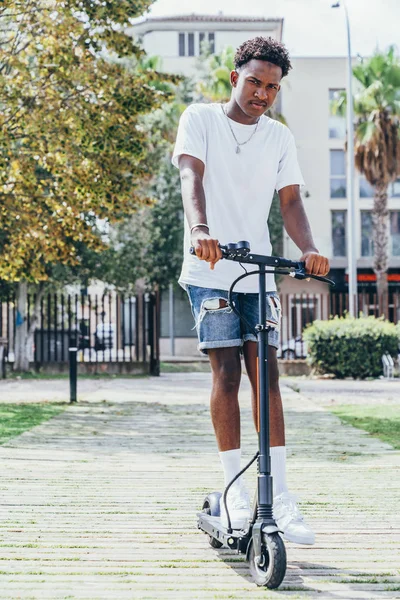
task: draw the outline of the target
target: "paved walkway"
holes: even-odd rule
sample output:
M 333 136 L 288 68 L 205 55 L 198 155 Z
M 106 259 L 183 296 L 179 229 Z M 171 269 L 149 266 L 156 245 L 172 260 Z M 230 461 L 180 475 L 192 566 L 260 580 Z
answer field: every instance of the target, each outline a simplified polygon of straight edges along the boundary
M 0 537 L 0 599 L 8 599 L 176 599 L 319 598 L 333 600 L 400 598 L 399 555 L 400 529 L 399 505 L 400 453 L 360 431 L 339 423 L 338 419 L 301 394 L 285 387 L 284 394 L 288 438 L 290 487 L 301 495 L 303 511 L 318 533 L 314 547 L 287 545 L 288 573 L 279 591 L 272 592 L 254 586 L 243 557 L 209 547 L 205 535 L 196 529 L 196 513 L 207 491 L 221 487 L 221 473 L 208 413 L 209 374 L 182 373 L 151 379 L 101 381 L 81 392 L 84 400 L 55 418 L 0 447 L 1 472 Z M 241 396 L 244 417 L 243 444 L 246 458 L 255 451 L 255 438 L 251 425 L 248 381 L 244 381 Z M 20 389 L 30 390 L 37 384 L 20 381 Z M 0 394 L 7 400 L 6 386 L 0 387 Z M 254 469 L 246 478 L 254 485 Z
M 377 405 L 381 404 L 388 405 L 398 405 L 400 412 L 400 379 L 390 379 L 359 380 L 347 379 L 343 380 L 337 379 L 314 378 L 300 377 L 289 377 L 286 382 L 289 387 L 299 392 L 304 396 L 321 406 L 333 406 L 343 404 L 348 404 Z

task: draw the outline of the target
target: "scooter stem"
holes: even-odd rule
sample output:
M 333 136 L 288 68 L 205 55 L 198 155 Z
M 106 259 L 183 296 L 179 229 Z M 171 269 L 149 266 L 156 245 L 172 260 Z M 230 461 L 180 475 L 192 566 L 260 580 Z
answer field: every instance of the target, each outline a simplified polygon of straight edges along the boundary
M 258 475 L 258 502 L 257 515 L 258 519 L 268 520 L 273 518 L 272 511 L 273 493 L 271 471 L 270 446 L 270 442 L 269 393 L 268 347 L 268 334 L 270 329 L 267 325 L 266 318 L 266 292 L 265 265 L 260 264 L 259 283 L 259 312 L 261 323 L 256 327 L 258 340 L 258 411 L 259 429 L 258 433 L 259 441 Z

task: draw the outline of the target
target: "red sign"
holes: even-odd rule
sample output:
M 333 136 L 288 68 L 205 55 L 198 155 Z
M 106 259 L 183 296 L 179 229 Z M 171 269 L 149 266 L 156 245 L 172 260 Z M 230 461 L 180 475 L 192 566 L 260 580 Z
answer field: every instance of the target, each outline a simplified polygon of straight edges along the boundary
M 376 282 L 376 277 L 375 273 L 369 274 L 364 273 L 360 273 L 358 274 L 357 275 L 357 281 L 360 282 Z M 387 281 L 390 282 L 400 282 L 400 273 L 389 273 L 391 274 L 387 274 Z M 345 281 L 348 282 L 348 274 L 345 274 Z

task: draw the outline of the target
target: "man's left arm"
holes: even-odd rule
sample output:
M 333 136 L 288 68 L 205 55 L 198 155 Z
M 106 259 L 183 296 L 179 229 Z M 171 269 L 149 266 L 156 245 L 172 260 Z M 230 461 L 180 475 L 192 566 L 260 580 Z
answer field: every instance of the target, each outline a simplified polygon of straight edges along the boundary
M 301 197 L 299 185 L 290 185 L 280 189 L 278 193 L 280 198 L 280 207 L 285 229 L 290 237 L 302 252 L 301 260 L 306 262 L 306 272 L 316 275 L 325 276 L 329 273 L 329 262 L 327 258 L 321 255 L 315 245 L 312 235 L 310 226 Z

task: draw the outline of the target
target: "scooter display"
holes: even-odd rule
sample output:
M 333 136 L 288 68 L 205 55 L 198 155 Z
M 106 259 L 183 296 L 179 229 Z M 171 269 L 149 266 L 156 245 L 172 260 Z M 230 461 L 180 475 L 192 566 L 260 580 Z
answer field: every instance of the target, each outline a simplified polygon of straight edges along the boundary
M 255 265 L 257 269 L 244 273 L 233 282 L 229 291 L 228 301 L 229 307 L 246 323 L 245 316 L 240 314 L 233 302 L 233 291 L 238 282 L 249 276 L 259 275 L 259 322 L 255 328 L 258 351 L 258 451 L 252 459 L 236 476 L 228 485 L 223 492 L 213 492 L 207 495 L 203 503 L 202 511 L 198 513 L 198 527 L 207 534 L 210 545 L 214 548 L 226 547 L 239 553 L 245 554 L 253 579 L 258 586 L 265 586 L 270 589 L 277 589 L 285 577 L 287 563 L 285 546 L 278 527 L 273 517 L 273 483 L 271 473 L 269 418 L 268 340 L 268 335 L 272 328 L 266 321 L 266 273 L 285 275 L 301 280 L 310 278 L 334 285 L 328 278 L 305 273 L 305 263 L 278 257 L 252 254 L 247 240 L 220 246 L 224 259 L 238 262 L 242 264 Z M 250 520 L 242 530 L 232 529 L 227 504 L 227 494 L 230 486 L 257 460 L 257 487 Z M 221 496 L 227 515 L 227 528 L 222 525 L 220 517 L 220 502 Z M 190 252 L 195 255 L 195 250 L 191 247 Z

